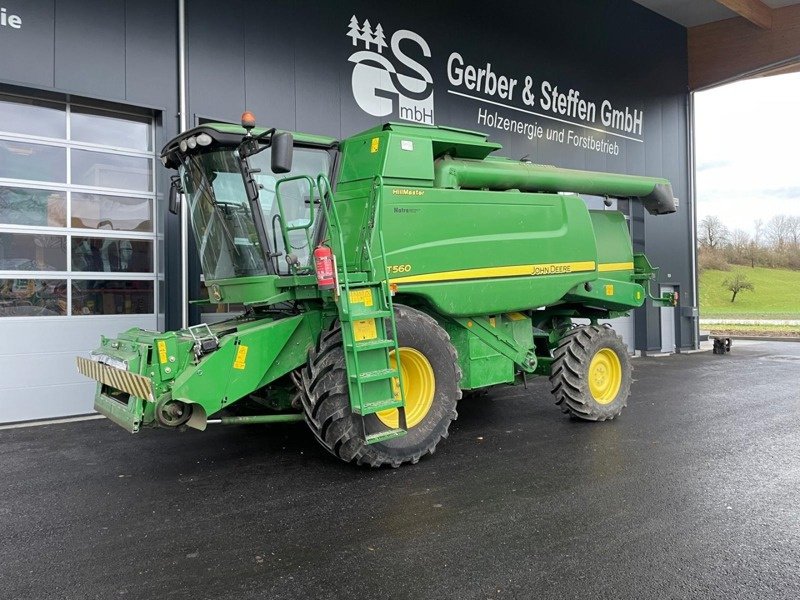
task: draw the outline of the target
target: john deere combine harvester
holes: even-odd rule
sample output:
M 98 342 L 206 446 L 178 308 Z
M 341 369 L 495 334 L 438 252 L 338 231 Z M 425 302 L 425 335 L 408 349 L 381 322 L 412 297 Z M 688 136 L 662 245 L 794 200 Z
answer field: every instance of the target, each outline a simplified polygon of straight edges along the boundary
M 205 428 L 208 423 L 261 423 L 304 419 L 321 445 L 340 459 L 375 466 L 418 462 L 446 436 L 463 390 L 523 382 L 531 375 L 548 376 L 558 405 L 576 418 L 598 421 L 615 418 L 626 404 L 631 381 L 629 355 L 620 337 L 597 320 L 618 317 L 643 304 L 654 271 L 643 254 L 633 254 L 625 216 L 613 210 L 589 210 L 579 194 L 640 200 L 651 214 L 673 213 L 676 207 L 668 180 L 576 171 L 489 156 L 500 147 L 479 133 L 449 128 L 388 124 L 340 141 L 322 137 L 257 129 L 252 115 L 244 113 L 242 127 L 211 123 L 184 133 L 164 147 L 162 161 L 177 172 L 170 195 L 170 210 L 188 210 L 211 303 L 243 303 L 246 311 L 237 319 L 165 333 L 132 329 L 102 343 L 89 359 L 77 358 L 80 372 L 98 381 L 94 408 L 132 433 L 144 426 Z M 589 325 L 575 326 L 574 319 L 588 319 Z M 185 206 L 178 207 L 179 192 L 185 194 Z M 673 302 L 668 295 L 655 302 Z

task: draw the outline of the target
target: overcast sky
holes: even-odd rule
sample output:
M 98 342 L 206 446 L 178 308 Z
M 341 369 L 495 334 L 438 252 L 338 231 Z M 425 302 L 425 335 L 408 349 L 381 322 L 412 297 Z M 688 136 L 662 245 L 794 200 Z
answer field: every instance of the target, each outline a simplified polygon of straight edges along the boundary
M 800 215 L 800 72 L 739 82 L 695 94 L 698 221 L 708 215 L 718 215 L 731 230 L 740 228 L 752 233 L 754 219 L 761 218 L 766 222 L 774 214 Z

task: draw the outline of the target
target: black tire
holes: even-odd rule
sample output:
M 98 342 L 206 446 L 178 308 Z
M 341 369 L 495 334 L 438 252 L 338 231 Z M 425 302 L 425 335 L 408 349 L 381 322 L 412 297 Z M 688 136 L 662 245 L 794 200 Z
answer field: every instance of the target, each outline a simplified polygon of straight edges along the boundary
M 550 376 L 551 390 L 563 412 L 583 420 L 594 421 L 603 421 L 612 419 L 619 415 L 626 405 L 630 391 L 632 366 L 627 348 L 622 339 L 610 326 L 599 326 L 593 325 L 572 329 L 561 339 L 555 351 Z M 592 360 L 598 352 L 605 349 L 611 350 L 619 360 L 621 371 L 621 380 L 618 390 L 612 399 L 607 399 L 603 402 L 597 401 L 590 390 L 589 379 L 589 368 Z
M 345 461 L 375 467 L 386 465 L 397 467 L 405 463 L 417 463 L 421 457 L 434 452 L 440 440 L 447 437 L 450 423 L 457 418 L 456 405 L 461 396 L 460 384 L 461 374 L 456 353 L 447 334 L 434 319 L 424 313 L 397 303 L 394 307 L 398 346 L 415 348 L 428 359 L 434 372 L 435 386 L 433 404 L 421 422 L 409 429 L 404 436 L 368 445 L 363 438 L 364 424 L 370 433 L 387 430 L 387 426 L 373 414 L 362 418 L 351 411 L 341 330 L 338 321 L 321 334 L 316 347 L 310 351 L 307 365 L 302 372 L 302 397 L 305 420 L 321 445 L 332 454 Z

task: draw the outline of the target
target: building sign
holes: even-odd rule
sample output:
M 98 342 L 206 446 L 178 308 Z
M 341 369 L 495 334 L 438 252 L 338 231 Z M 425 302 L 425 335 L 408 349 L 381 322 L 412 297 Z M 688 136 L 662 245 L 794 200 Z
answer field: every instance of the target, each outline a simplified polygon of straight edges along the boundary
M 534 77 L 531 73 L 499 73 L 488 60 L 472 64 L 459 52 L 452 51 L 446 59 L 447 94 L 476 103 L 475 126 L 482 131 L 494 129 L 524 137 L 531 141 L 540 140 L 562 144 L 577 149 L 614 156 L 619 155 L 623 141 L 643 142 L 644 111 L 640 107 L 620 105 L 608 98 L 592 98 L 573 87 L 566 87 L 551 79 Z M 379 21 L 373 26 L 369 19 L 361 20 L 354 14 L 349 21 L 346 35 L 350 40 L 348 47 L 356 47 L 347 60 L 354 64 L 351 78 L 353 98 L 362 110 L 373 116 L 394 118 L 424 124 L 434 124 L 434 84 L 430 69 L 432 56 L 430 46 L 423 37 L 414 31 L 399 29 L 392 34 L 387 45 L 387 33 Z
M 6 8 L 0 6 L 0 27 L 7 28 L 18 29 L 22 29 L 22 19 L 19 15 L 15 14 L 9 14 Z
M 380 22 L 373 27 L 367 18 L 361 23 L 354 14 L 350 20 L 347 35 L 352 41 L 352 46 L 364 47 L 352 53 L 348 60 L 354 64 L 352 76 L 352 89 L 354 98 L 361 109 L 376 117 L 396 116 L 404 120 L 433 125 L 434 119 L 433 79 L 428 69 L 420 62 L 431 57 L 430 45 L 418 34 L 409 30 L 401 29 L 394 32 L 387 47 L 386 35 Z M 401 42 L 407 42 L 402 46 L 418 58 L 411 57 L 401 46 Z M 397 65 L 404 71 L 409 74 L 399 72 Z
M 495 72 L 490 61 L 477 66 L 466 63 L 460 52 L 452 52 L 447 60 L 448 93 L 475 101 L 484 105 L 478 108 L 477 123 L 484 128 L 494 128 L 525 136 L 528 140 L 541 139 L 616 156 L 620 151 L 619 138 L 641 143 L 644 115 L 643 110 L 627 106 L 617 107 L 607 98 L 599 102 L 585 97 L 579 90 L 572 88 L 566 90 L 546 79 L 538 83 L 530 73 L 520 77 Z M 575 131 L 571 126 L 582 128 L 585 132 Z

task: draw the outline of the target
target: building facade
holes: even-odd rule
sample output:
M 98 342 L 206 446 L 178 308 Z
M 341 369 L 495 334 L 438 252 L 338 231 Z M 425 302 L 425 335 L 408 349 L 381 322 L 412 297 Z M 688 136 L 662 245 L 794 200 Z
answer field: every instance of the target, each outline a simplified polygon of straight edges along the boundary
M 0 0 L 7 18 L 0 31 L 0 149 L 0 387 L 0 423 L 91 412 L 93 385 L 75 373 L 74 356 L 96 347 L 99 338 L 134 326 L 156 329 L 180 327 L 182 309 L 181 279 L 187 277 L 190 299 L 203 297 L 199 264 L 189 239 L 188 268 L 182 272 L 179 221 L 165 209 L 170 175 L 157 159 L 160 148 L 181 129 L 181 90 L 185 90 L 187 127 L 209 121 L 237 121 L 245 107 L 256 114 L 260 124 L 341 138 L 389 120 L 425 123 L 484 131 L 503 145 L 502 155 L 573 168 L 668 177 L 681 203 L 677 214 L 651 218 L 636 203 L 616 205 L 629 216 L 634 246 L 661 267 L 657 287 L 681 291 L 681 306 L 675 309 L 642 308 L 618 324 L 633 350 L 654 351 L 693 348 L 696 338 L 694 266 L 689 164 L 686 29 L 629 0 L 477 3 L 232 1 L 184 0 L 185 77 L 181 78 L 179 0 Z M 191 322 L 210 317 L 191 309 Z M 586 201 L 602 207 L 600 198 Z

